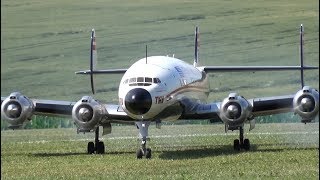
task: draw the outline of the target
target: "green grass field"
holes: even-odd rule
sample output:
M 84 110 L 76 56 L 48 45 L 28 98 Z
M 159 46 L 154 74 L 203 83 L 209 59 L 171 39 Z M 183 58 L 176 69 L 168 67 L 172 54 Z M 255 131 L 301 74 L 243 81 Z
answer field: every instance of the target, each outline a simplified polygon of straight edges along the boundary
M 97 66 L 101 69 L 112 68 L 125 68 L 145 55 L 145 47 L 147 43 L 149 55 L 173 55 L 192 63 L 193 59 L 193 47 L 194 29 L 195 25 L 200 25 L 200 60 L 203 65 L 299 65 L 299 27 L 302 22 L 305 27 L 305 58 L 306 64 L 319 66 L 319 1 L 314 0 L 302 1 L 297 0 L 265 1 L 256 0 L 238 1 L 234 0 L 226 1 L 181 1 L 177 0 L 151 1 L 140 0 L 136 1 L 124 0 L 120 2 L 107 0 L 82 1 L 72 2 L 60 0 L 52 1 L 31 0 L 27 2 L 20 0 L 15 1 L 3 0 L 1 6 L 1 95 L 6 96 L 11 92 L 17 90 L 30 97 L 38 98 L 76 101 L 84 95 L 90 94 L 89 77 L 74 75 L 75 71 L 88 69 L 90 32 L 92 27 L 96 29 L 99 62 Z M 220 100 L 227 96 L 229 92 L 236 91 L 247 98 L 294 93 L 299 89 L 299 72 L 263 72 L 259 73 L 234 73 L 212 74 L 211 83 L 211 88 L 214 93 L 209 96 L 209 100 Z M 117 102 L 117 92 L 120 75 L 96 76 L 96 88 L 100 93 L 94 96 L 109 102 Z M 319 71 L 306 72 L 306 84 L 319 88 Z
M 77 101 L 82 96 L 91 94 L 89 77 L 74 75 L 75 71 L 88 69 L 90 32 L 93 27 L 97 32 L 98 65 L 100 69 L 129 67 L 135 61 L 144 57 L 146 43 L 149 55 L 173 55 L 192 64 L 193 56 L 194 26 L 200 25 L 200 60 L 203 65 L 299 65 L 299 27 L 302 22 L 305 27 L 305 64 L 319 66 L 319 1 L 313 0 L 302 1 L 294 0 L 267 1 L 257 0 L 238 1 L 234 0 L 223 1 L 211 0 L 206 1 L 152 0 L 121 1 L 99 0 L 87 1 L 41 0 L 2 0 L 1 5 L 1 96 L 6 96 L 13 91 L 19 91 L 31 98 Z M 289 124 L 273 125 L 264 124 L 247 134 L 253 145 L 251 152 L 234 152 L 231 145 L 237 134 L 224 135 L 221 125 L 207 126 L 165 126 L 161 130 L 151 129 L 150 134 L 153 138 L 149 145 L 153 148 L 153 160 L 135 160 L 136 142 L 136 130 L 132 127 L 114 127 L 114 134 L 106 137 L 107 155 L 85 155 L 87 139 L 92 139 L 93 135 L 77 135 L 73 129 L 1 131 L 1 178 L 8 179 L 153 179 L 319 179 L 319 132 L 319 124 Z M 233 73 L 213 74 L 210 81 L 212 93 L 208 101 L 221 100 L 231 92 L 235 91 L 247 98 L 280 95 L 295 93 L 300 87 L 299 80 L 299 72 L 261 72 L 257 73 Z M 96 76 L 96 88 L 99 93 L 94 97 L 107 102 L 118 102 L 117 92 L 120 75 Z M 305 72 L 306 84 L 319 89 L 319 71 Z M 283 134 L 267 135 L 271 132 L 311 132 L 304 134 Z M 170 138 L 162 137 L 163 135 L 178 136 Z M 200 135 L 189 137 L 190 133 Z M 267 134 L 253 134 L 263 132 Z
M 114 126 L 112 134 L 102 138 L 106 145 L 106 155 L 86 155 L 86 143 L 94 138 L 93 134 L 76 134 L 75 129 L 53 129 L 10 131 L 1 131 L 1 179 L 8 179 L 319 179 L 319 124 L 315 123 L 306 125 L 298 123 L 291 124 L 282 123 L 278 124 L 257 124 L 257 128 L 249 132 L 245 130 L 245 136 L 250 139 L 252 146 L 250 151 L 234 152 L 232 145 L 233 139 L 238 137 L 237 132 L 224 134 L 224 126 L 219 124 L 213 125 L 165 125 L 160 130 L 150 125 L 150 139 L 149 146 L 153 149 L 152 159 L 137 160 L 134 153 L 138 147 L 137 136 L 137 129 L 132 126 Z

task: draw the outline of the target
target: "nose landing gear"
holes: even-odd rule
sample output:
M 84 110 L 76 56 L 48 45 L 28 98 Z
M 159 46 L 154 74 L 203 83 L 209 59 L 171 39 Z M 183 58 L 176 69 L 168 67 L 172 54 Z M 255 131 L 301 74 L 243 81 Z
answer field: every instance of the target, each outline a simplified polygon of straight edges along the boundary
M 148 134 L 148 128 L 150 124 L 150 122 L 146 121 L 148 122 L 136 122 L 136 125 L 139 130 L 139 137 L 141 140 L 141 146 L 137 151 L 136 153 L 137 159 L 142 159 L 143 155 L 144 156 L 148 159 L 150 159 L 152 154 L 150 153 L 152 152 L 150 148 L 147 148 L 146 143 L 147 145 L 147 140 L 149 140 L 149 138 L 147 138 Z
M 137 150 L 136 154 L 137 158 L 138 159 L 142 159 L 143 155 L 144 156 L 148 159 L 152 158 L 151 157 L 151 150 L 150 148 L 146 148 L 146 139 L 142 139 L 141 146 L 141 148 Z

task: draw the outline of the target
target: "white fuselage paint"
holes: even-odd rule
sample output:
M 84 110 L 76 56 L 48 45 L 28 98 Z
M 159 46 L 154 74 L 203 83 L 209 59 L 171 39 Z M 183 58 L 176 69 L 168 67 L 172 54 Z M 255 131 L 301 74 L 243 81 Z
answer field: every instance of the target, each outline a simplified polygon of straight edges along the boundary
M 152 56 L 149 57 L 141 59 L 134 63 L 126 72 L 123 76 L 120 83 L 118 95 L 120 104 L 125 112 L 131 117 L 138 120 L 157 120 L 154 118 L 166 108 L 177 104 L 181 99 L 186 98 L 196 101 L 204 102 L 207 98 L 209 93 L 209 86 L 206 74 L 195 67 L 181 60 L 172 57 L 162 56 Z M 126 95 L 130 90 L 136 88 L 142 88 L 148 91 L 152 98 L 152 105 L 149 111 L 142 115 L 136 115 L 131 113 L 126 109 L 124 101 Z M 140 82 L 131 82 L 125 81 L 138 77 L 159 78 L 162 83 L 156 83 L 152 82 L 150 86 L 136 85 Z M 167 120 L 175 120 L 180 117 L 170 117 L 172 118 Z

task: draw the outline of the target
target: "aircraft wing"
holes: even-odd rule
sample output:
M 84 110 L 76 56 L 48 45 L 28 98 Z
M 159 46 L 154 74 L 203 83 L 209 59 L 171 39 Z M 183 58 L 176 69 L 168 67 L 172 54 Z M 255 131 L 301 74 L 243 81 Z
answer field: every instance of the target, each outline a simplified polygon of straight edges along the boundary
M 248 101 L 250 102 L 251 100 L 253 108 L 252 111 L 252 112 L 255 117 L 258 116 L 270 115 L 274 114 L 290 112 L 293 112 L 293 103 L 294 95 L 288 95 L 286 96 L 264 97 L 265 98 L 255 98 Z
M 237 127 L 247 121 L 252 121 L 255 117 L 276 114 L 289 112 L 293 112 L 301 117 L 301 122 L 310 122 L 315 119 L 318 114 L 319 108 L 319 95 L 318 91 L 307 86 L 305 86 L 295 94 L 290 95 L 278 96 L 255 98 L 251 99 L 247 99 L 234 93 L 229 94 L 229 96 L 220 102 L 216 102 L 205 104 L 197 103 L 193 103 L 189 101 L 183 100 L 180 102 L 184 108 L 183 114 L 180 119 L 206 119 L 222 121 L 226 124 Z
M 114 104 L 104 104 L 99 102 L 88 96 L 85 96 L 80 100 L 76 102 L 68 101 L 45 100 L 39 99 L 30 99 L 20 93 L 15 92 L 10 94 L 10 96 L 6 97 L 1 97 L 1 113 L 2 119 L 8 119 L 13 129 L 23 127 L 27 121 L 24 120 L 30 120 L 33 115 L 55 116 L 62 117 L 69 117 L 73 119 L 80 129 L 84 129 L 84 131 L 92 128 L 97 125 L 102 125 L 107 122 L 110 123 L 110 122 L 123 123 L 128 124 L 127 122 L 132 120 L 121 108 L 121 106 Z
M 294 95 L 290 95 L 286 96 L 269 97 L 250 99 L 247 101 L 252 102 L 253 108 L 252 112 L 256 116 L 269 115 L 279 113 L 289 112 L 293 110 L 292 102 L 293 102 Z M 34 114 L 37 115 L 60 116 L 71 116 L 73 107 L 76 102 L 66 101 L 44 100 L 32 99 L 34 106 Z M 220 119 L 219 116 L 221 102 L 202 104 L 198 103 L 192 104 L 185 102 L 182 103 L 187 107 L 184 114 L 179 119 Z M 106 117 L 117 120 L 126 119 L 130 119 L 121 108 L 119 105 L 109 104 L 103 104 L 108 113 Z M 7 98 L 5 97 L 1 97 L 1 104 Z
M 33 99 L 35 100 L 30 100 L 33 102 L 34 106 L 34 114 L 37 115 L 57 116 L 70 116 L 71 118 L 72 113 L 72 109 L 74 105 L 77 102 L 61 101 L 47 100 L 43 100 Z
M 248 100 L 252 106 L 252 112 L 255 117 L 258 116 L 270 115 L 274 114 L 290 112 L 293 111 L 293 101 L 294 95 L 289 95 L 287 96 L 282 96 L 268 97 L 249 99 Z M 222 102 L 213 102 L 215 103 L 202 104 L 198 103 L 192 104 L 185 104 L 184 107 L 186 107 L 185 112 L 180 118 L 181 119 L 217 119 L 222 120 L 219 116 Z
M 63 116 L 72 117 L 72 110 L 75 105 L 77 102 L 62 101 L 46 100 L 32 100 L 35 108 L 34 109 L 34 114 L 37 115 L 58 116 Z M 101 103 L 100 105 L 104 110 L 105 113 L 103 114 L 104 118 L 109 120 L 112 121 L 126 121 L 133 120 L 122 110 L 121 106 L 114 104 L 103 104 Z

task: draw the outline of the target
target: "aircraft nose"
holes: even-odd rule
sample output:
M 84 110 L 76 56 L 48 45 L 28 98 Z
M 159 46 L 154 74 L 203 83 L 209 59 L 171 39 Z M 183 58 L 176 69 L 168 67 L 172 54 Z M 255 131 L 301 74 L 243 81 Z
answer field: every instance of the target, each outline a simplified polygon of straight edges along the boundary
M 150 94 L 147 90 L 140 88 L 136 88 L 131 90 L 126 94 L 125 99 L 125 106 L 128 111 L 133 114 L 137 115 L 141 115 L 146 113 L 150 110 L 152 103 L 152 99 Z

